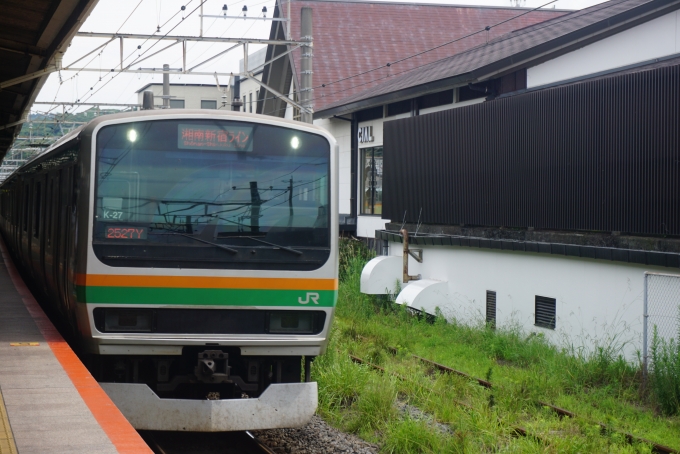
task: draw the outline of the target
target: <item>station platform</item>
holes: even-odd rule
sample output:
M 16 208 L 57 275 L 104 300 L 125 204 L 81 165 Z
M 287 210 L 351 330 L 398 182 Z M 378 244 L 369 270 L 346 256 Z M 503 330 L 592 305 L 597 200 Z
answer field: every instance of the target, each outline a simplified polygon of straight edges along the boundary
M 0 238 L 0 251 L 2 255 L 0 262 L 0 454 L 69 453 L 107 454 L 112 453 L 152 453 L 150 449 L 90 374 L 52 324 L 29 291 L 14 266 L 4 244 Z

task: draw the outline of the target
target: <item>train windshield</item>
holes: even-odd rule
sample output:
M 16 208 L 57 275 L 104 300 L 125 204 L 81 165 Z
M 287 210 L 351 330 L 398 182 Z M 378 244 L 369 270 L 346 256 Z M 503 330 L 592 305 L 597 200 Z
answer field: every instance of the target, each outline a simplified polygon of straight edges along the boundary
M 202 268 L 311 270 L 318 268 L 328 259 L 330 251 L 330 181 L 330 144 L 325 137 L 292 129 L 262 124 L 208 119 L 195 119 L 143 121 L 103 127 L 96 136 L 96 175 L 93 248 L 99 259 L 111 266 Z

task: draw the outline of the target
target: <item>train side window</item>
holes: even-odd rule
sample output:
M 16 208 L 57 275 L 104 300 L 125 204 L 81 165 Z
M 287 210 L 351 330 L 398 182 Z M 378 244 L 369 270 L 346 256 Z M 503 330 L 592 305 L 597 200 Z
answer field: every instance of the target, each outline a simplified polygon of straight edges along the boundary
M 23 217 L 23 231 L 26 232 L 28 231 L 29 212 L 29 208 L 30 186 L 27 184 L 24 189 L 24 194 L 23 200 L 24 198 Z
M 52 200 L 52 203 L 48 203 L 45 212 L 45 233 L 46 243 L 48 247 L 51 245 L 53 218 L 52 208 L 54 204 Z M 49 177 L 49 189 L 46 195 L 46 199 L 50 197 L 54 198 L 54 179 Z
M 35 186 L 34 205 L 33 230 L 33 235 L 36 239 L 39 237 L 40 229 L 41 207 L 41 192 L 42 186 L 41 182 L 36 182 Z

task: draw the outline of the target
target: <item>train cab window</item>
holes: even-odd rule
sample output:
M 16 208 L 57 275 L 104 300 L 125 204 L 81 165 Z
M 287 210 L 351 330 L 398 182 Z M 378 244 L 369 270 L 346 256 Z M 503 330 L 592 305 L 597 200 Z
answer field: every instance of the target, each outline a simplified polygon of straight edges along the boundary
M 289 128 L 244 122 L 184 119 L 133 123 L 103 127 L 97 137 L 97 176 L 95 192 L 93 250 L 103 263 L 111 266 L 228 269 L 264 269 L 307 270 L 318 269 L 327 261 L 330 253 L 330 145 L 322 136 Z
M 41 207 L 42 184 L 40 182 L 36 182 L 35 186 L 34 203 L 33 229 L 33 237 L 38 238 L 40 233 Z

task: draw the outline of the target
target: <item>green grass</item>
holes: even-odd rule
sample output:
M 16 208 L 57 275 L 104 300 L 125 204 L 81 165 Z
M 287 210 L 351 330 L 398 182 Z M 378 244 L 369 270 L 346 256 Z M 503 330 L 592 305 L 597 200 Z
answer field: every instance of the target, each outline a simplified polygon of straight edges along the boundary
M 641 396 L 639 370 L 616 355 L 616 346 L 605 346 L 588 355 L 556 348 L 540 336 L 528 336 L 519 329 L 491 330 L 482 326 L 472 327 L 436 319 L 432 322 L 412 316 L 405 308 L 359 293 L 360 271 L 370 255 L 355 243 L 350 243 L 355 250 L 341 262 L 341 280 L 336 319 L 327 354 L 316 359 L 312 377 L 319 382 L 319 413 L 334 426 L 380 445 L 383 453 L 505 452 L 651 452 L 648 444 L 629 444 L 621 434 L 602 432 L 598 422 L 652 441 L 680 449 L 680 418 L 661 416 L 655 403 Z M 495 389 L 489 390 L 463 377 L 438 373 L 411 357 L 416 354 L 481 378 L 489 376 Z M 539 400 L 564 408 L 577 414 L 579 418 L 559 418 L 552 410 L 535 404 Z M 386 368 L 386 374 L 352 362 L 349 353 Z M 417 417 L 399 408 L 405 405 L 415 408 L 425 417 Z M 520 426 L 535 437 L 522 437 L 514 434 L 514 428 Z M 398 347 L 396 356 L 388 347 Z

